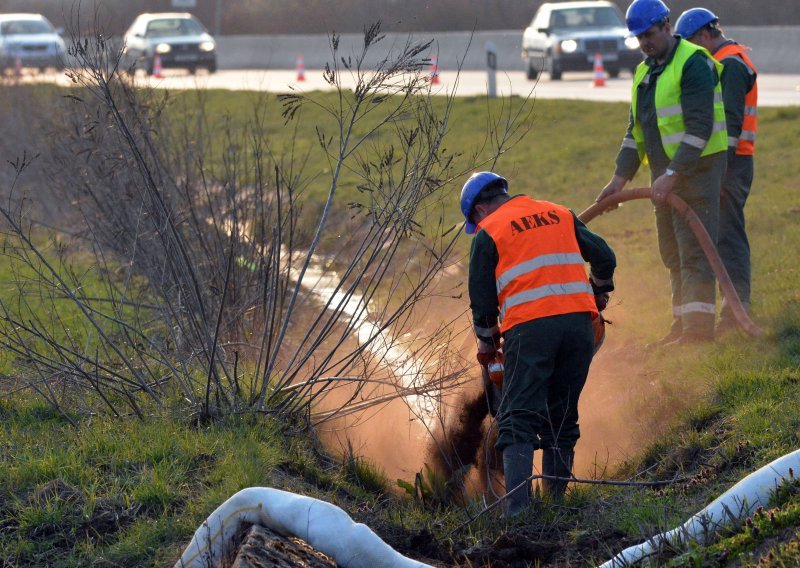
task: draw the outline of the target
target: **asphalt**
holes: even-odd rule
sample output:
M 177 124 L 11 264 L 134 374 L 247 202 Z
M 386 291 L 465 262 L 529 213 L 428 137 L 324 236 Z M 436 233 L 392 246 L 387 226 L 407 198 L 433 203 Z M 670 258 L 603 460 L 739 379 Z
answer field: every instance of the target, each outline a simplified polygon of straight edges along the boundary
M 300 81 L 297 71 L 281 70 L 224 70 L 210 75 L 201 71 L 193 76 L 182 70 L 165 70 L 163 78 L 146 77 L 139 71 L 135 80 L 141 85 L 178 90 L 199 88 L 280 92 L 299 91 L 331 90 L 332 86 L 324 81 L 322 69 L 306 69 Z M 496 72 L 495 81 L 497 95 L 558 99 L 612 102 L 629 102 L 632 77 L 626 73 L 615 79 L 606 78 L 603 86 L 594 86 L 593 73 L 565 73 L 561 81 L 551 81 L 545 73 L 539 81 L 528 81 L 522 71 Z M 800 73 L 794 74 L 759 74 L 759 107 L 800 105 Z M 431 92 L 436 95 L 477 96 L 486 96 L 488 79 L 485 71 L 443 71 L 438 74 L 439 84 L 430 84 Z M 67 86 L 74 84 L 62 74 L 39 74 L 28 70 L 19 80 L 26 82 L 54 82 Z M 342 73 L 342 86 L 352 89 L 356 81 L 350 73 Z

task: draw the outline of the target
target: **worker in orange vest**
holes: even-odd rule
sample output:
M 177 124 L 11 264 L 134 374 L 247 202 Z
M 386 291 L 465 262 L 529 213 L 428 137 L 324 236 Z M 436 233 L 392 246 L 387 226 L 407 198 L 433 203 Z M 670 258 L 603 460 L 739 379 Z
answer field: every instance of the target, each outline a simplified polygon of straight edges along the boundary
M 480 363 L 485 366 L 493 360 L 501 346 L 505 357 L 505 373 L 499 410 L 497 447 L 503 454 L 506 492 L 521 487 L 506 498 L 505 515 L 513 516 L 525 510 L 530 501 L 533 455 L 535 447 L 543 450 L 542 473 L 562 480 L 542 479 L 545 492 L 557 499 L 563 495 L 572 472 L 575 444 L 579 437 L 578 400 L 586 379 L 595 347 L 592 319 L 607 305 L 617 258 L 602 238 L 592 232 L 566 207 L 523 195 L 509 196 L 507 179 L 490 171 L 472 174 L 463 187 L 460 200 L 461 210 L 466 220 L 466 233 L 475 234 L 471 247 L 469 265 L 469 294 Z M 591 274 L 587 278 L 585 262 L 590 262 Z
M 757 70 L 747 54 L 749 48 L 725 37 L 719 25 L 719 18 L 706 8 L 693 8 L 682 13 L 676 23 L 676 33 L 683 38 L 708 50 L 723 66 L 721 81 L 728 136 L 727 170 L 723 179 L 720 201 L 720 217 L 718 247 L 720 255 L 743 305 L 748 309 L 750 304 L 751 280 L 750 248 L 745 229 L 744 207 L 750 192 L 754 174 L 753 156 L 757 127 Z M 724 300 L 717 331 L 721 333 L 738 328 L 732 310 Z

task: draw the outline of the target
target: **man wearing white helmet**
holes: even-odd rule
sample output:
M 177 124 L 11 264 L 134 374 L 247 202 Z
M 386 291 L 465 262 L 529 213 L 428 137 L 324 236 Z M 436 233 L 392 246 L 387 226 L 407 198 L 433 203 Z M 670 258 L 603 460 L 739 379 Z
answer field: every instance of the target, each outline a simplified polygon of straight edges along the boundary
M 715 277 L 711 266 L 686 221 L 665 202 L 671 192 L 686 202 L 699 217 L 713 240 L 717 238 L 719 219 L 719 195 L 726 162 L 727 138 L 724 109 L 719 77 L 722 67 L 705 49 L 673 35 L 667 6 L 660 0 L 634 0 L 626 12 L 627 27 L 637 38 L 646 59 L 637 66 L 634 75 L 629 125 L 616 159 L 616 169 L 611 180 L 598 196 L 598 201 L 622 190 L 643 163 L 649 165 L 660 255 L 670 274 L 673 319 L 669 333 L 652 345 L 691 344 L 713 340 L 716 309 Z
M 740 300 L 747 309 L 750 304 L 751 276 L 750 247 L 745 228 L 744 207 L 750 192 L 754 173 L 753 158 L 757 127 L 757 70 L 747 54 L 749 48 L 725 37 L 719 26 L 719 20 L 713 12 L 704 8 L 694 8 L 683 12 L 676 23 L 676 32 L 679 36 L 708 50 L 723 66 L 721 80 L 728 135 L 727 169 L 723 181 L 720 199 L 720 218 L 718 250 Z M 723 301 L 717 332 L 724 332 L 737 328 L 731 307 Z
M 480 172 L 471 176 L 463 186 L 460 203 L 466 222 L 465 232 L 475 235 L 471 247 L 469 267 L 469 291 L 474 327 L 478 342 L 478 361 L 485 366 L 493 359 L 501 345 L 505 356 L 505 374 L 499 411 L 497 449 L 502 451 L 506 491 L 527 483 L 507 498 L 506 515 L 513 517 L 529 505 L 531 488 L 527 478 L 531 475 L 534 447 L 543 449 L 542 474 L 562 478 L 571 478 L 575 443 L 579 437 L 578 400 L 587 376 L 595 345 L 592 320 L 606 306 L 616 264 L 615 254 L 604 240 L 592 232 L 566 207 L 522 195 L 508 196 L 508 180 L 491 172 Z M 566 489 L 567 481 L 543 480 L 543 488 L 554 498 L 560 498 Z M 587 277 L 584 262 L 590 262 L 591 274 Z

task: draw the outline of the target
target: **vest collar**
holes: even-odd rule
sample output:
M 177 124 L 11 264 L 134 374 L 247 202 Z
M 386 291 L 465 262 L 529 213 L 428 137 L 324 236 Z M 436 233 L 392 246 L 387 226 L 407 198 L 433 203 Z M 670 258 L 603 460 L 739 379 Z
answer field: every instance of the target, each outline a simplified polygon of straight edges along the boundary
M 734 44 L 738 43 L 733 40 L 729 39 L 727 39 L 719 45 L 712 51 L 711 50 L 712 55 L 714 55 L 720 50 L 724 47 L 733 44 Z

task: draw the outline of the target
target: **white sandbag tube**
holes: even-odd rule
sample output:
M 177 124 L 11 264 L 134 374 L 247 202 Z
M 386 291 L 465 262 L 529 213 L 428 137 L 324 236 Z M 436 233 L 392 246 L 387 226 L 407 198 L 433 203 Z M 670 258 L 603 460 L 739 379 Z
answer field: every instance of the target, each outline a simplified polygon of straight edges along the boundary
M 600 568 L 620 568 L 629 566 L 646 558 L 656 552 L 662 545 L 693 541 L 703 544 L 707 535 L 713 535 L 716 530 L 730 522 L 732 518 L 741 518 L 749 515 L 759 506 L 767 506 L 770 495 L 783 480 L 790 478 L 790 469 L 795 473 L 800 471 L 800 449 L 776 460 L 747 476 L 682 525 L 670 531 L 655 536 L 640 544 L 627 548 L 610 560 L 602 564 Z
M 376 567 L 421 568 L 429 566 L 407 558 L 393 549 L 364 524 L 356 523 L 339 507 L 317 499 L 271 488 L 254 487 L 241 490 L 217 508 L 197 530 L 174 568 L 203 568 L 220 565 L 223 555 L 231 550 L 231 540 L 242 521 L 267 527 L 284 536 L 300 538 L 317 550 L 334 559 L 338 565 L 346 568 L 355 567 Z

